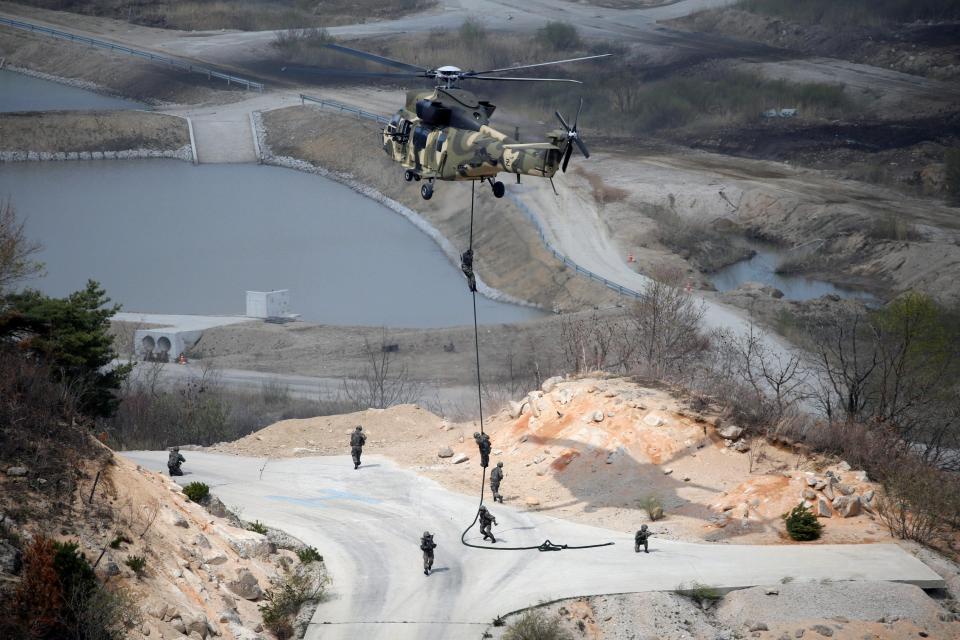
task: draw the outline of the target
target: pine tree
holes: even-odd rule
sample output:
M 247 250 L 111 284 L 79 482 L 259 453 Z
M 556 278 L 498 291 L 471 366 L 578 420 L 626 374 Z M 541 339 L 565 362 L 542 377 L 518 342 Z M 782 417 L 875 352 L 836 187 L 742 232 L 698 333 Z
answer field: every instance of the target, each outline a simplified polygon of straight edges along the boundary
M 807 541 L 814 540 L 819 538 L 823 527 L 811 510 L 801 503 L 792 509 L 789 514 L 784 514 L 787 532 L 793 540 L 800 541 Z

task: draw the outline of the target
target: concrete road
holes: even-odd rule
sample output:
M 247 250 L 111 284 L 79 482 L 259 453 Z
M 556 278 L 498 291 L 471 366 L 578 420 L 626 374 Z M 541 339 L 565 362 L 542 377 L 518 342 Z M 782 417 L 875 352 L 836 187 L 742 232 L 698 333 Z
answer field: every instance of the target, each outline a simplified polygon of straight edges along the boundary
M 695 581 L 725 589 L 777 583 L 787 575 L 796 580 L 880 580 L 906 582 L 929 588 L 942 588 L 943 580 L 921 562 L 894 545 L 801 545 L 775 546 L 701 545 L 654 539 L 650 555 L 634 554 L 630 532 L 618 532 L 577 524 L 500 505 L 490 507 L 499 524 L 494 530 L 499 544 L 486 547 L 538 545 L 546 539 L 574 546 L 612 541 L 616 545 L 595 549 L 552 552 L 479 550 L 460 545 L 460 532 L 473 519 L 478 499 L 451 492 L 379 456 L 366 456 L 360 469 L 355 472 L 348 456 L 270 460 L 187 452 L 182 482 L 203 481 L 231 508 L 241 507 L 243 516 L 287 531 L 321 550 L 333 577 L 332 598 L 318 609 L 306 638 L 332 640 L 341 638 L 438 639 L 478 637 L 495 616 L 545 600 L 586 595 L 675 589 L 681 583 Z M 418 540 L 425 528 L 433 533 L 438 546 L 433 575 L 423 576 Z M 122 455 L 151 470 L 163 470 L 166 452 L 128 452 Z M 475 528 L 467 540 L 483 545 Z

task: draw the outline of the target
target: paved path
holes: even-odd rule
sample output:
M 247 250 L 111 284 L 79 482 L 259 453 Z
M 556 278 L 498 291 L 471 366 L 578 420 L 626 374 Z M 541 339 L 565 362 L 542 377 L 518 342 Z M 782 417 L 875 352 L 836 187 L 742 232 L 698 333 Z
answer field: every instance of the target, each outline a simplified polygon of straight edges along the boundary
M 490 508 L 500 523 L 494 530 L 504 545 L 538 545 L 546 539 L 572 545 L 612 541 L 616 545 L 590 550 L 500 552 L 462 547 L 459 533 L 473 517 L 477 500 L 445 489 L 379 456 L 365 456 L 362 468 L 355 472 L 348 456 L 270 460 L 257 478 L 265 460 L 188 452 L 182 482 L 205 481 L 229 507 L 241 506 L 244 516 L 285 530 L 321 550 L 333 576 L 332 599 L 318 609 L 306 639 L 378 638 L 422 640 L 476 637 L 495 616 L 545 600 L 584 595 L 675 589 L 681 582 L 697 581 L 725 589 L 777 583 L 786 575 L 796 580 L 881 580 L 907 582 L 926 588 L 940 588 L 944 583 L 933 571 L 895 545 L 799 545 L 777 546 L 704 545 L 655 540 L 650 555 L 634 555 L 631 534 L 586 526 L 499 505 Z M 423 576 L 418 540 L 425 528 L 434 533 L 438 546 L 433 576 Z M 127 452 L 124 456 L 152 470 L 161 470 L 166 460 L 166 452 Z M 482 544 L 474 528 L 468 540 Z

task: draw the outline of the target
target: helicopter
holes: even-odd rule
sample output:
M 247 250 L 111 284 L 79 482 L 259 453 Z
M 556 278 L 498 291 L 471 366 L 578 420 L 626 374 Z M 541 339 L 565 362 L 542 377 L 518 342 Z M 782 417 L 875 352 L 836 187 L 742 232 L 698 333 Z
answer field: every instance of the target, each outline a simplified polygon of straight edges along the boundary
M 407 182 L 423 181 L 420 191 L 423 200 L 432 199 L 435 181 L 482 181 L 490 184 L 494 197 L 503 198 L 506 186 L 496 178 L 502 172 L 516 174 L 518 183 L 521 175 L 544 177 L 551 180 L 558 170 L 566 172 L 574 147 L 587 159 L 589 151 L 579 135 L 578 122 L 583 103 L 582 98 L 573 121 L 569 125 L 559 111 L 554 112 L 562 128 L 547 132 L 545 142 L 519 143 L 489 125 L 496 106 L 459 87 L 460 82 L 469 80 L 519 82 L 558 82 L 582 84 L 579 80 L 562 78 L 505 77 L 496 75 L 504 72 L 604 58 L 612 54 L 602 54 L 480 71 L 465 70 L 449 65 L 430 69 L 371 53 L 331 43 L 325 46 L 336 51 L 403 70 L 403 73 L 369 73 L 377 76 L 433 79 L 435 83 L 433 90 L 409 90 L 404 105 L 382 129 L 382 143 L 385 153 L 404 168 L 404 177 Z

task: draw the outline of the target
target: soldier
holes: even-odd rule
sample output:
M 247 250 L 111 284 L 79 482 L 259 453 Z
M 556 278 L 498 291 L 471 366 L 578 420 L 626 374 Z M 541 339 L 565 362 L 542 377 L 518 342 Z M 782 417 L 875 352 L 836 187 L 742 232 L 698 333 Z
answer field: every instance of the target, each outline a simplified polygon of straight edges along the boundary
M 503 499 L 499 492 L 499 487 L 504 475 L 503 470 L 503 461 L 497 463 L 496 467 L 492 471 L 490 477 L 490 485 L 493 496 L 495 502 L 499 501 L 502 505 Z
M 434 559 L 434 549 L 438 546 L 433 540 L 433 535 L 425 530 L 420 541 L 420 547 L 423 553 L 424 575 L 429 575 L 431 570 Z
M 461 255 L 461 268 L 468 281 L 468 285 L 471 292 L 477 292 L 475 275 L 473 269 L 473 254 L 472 249 L 469 249 Z
M 355 470 L 359 468 L 362 451 L 366 438 L 362 431 L 362 426 L 358 425 L 355 430 L 351 435 L 351 451 Z
M 653 536 L 652 532 L 648 531 L 648 526 L 644 523 L 635 535 L 635 552 L 639 554 L 641 545 L 643 546 L 645 553 L 649 553 L 648 544 L 649 537 Z
M 179 447 L 172 447 L 169 453 L 168 460 L 168 470 L 170 476 L 182 476 L 184 475 L 181 469 L 181 464 L 186 460 L 179 452 Z
M 481 458 L 481 467 L 486 468 L 489 464 L 489 456 L 491 452 L 491 444 L 489 436 L 486 433 L 482 434 L 477 431 L 474 435 L 475 441 L 478 445 Z
M 479 518 L 481 526 L 481 532 L 484 536 L 484 540 L 489 539 L 492 543 L 496 543 L 496 540 L 491 530 L 491 525 L 496 525 L 497 522 L 494 516 L 487 510 L 485 506 L 481 506 L 479 510 Z

